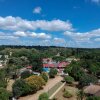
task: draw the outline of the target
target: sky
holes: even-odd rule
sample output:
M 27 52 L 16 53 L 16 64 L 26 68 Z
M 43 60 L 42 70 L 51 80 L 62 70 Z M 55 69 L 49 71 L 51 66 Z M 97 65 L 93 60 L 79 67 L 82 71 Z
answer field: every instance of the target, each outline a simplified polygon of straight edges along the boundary
M 0 45 L 32 45 L 51 46 L 56 46 L 71 47 L 90 48 L 100 48 L 100 0 L 0 0 Z

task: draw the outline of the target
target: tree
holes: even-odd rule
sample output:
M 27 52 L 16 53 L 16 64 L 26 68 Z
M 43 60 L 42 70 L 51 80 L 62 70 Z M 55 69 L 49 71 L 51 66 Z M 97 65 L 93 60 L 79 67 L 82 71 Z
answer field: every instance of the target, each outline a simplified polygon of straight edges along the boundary
M 29 94 L 32 90 L 31 89 L 29 85 L 24 81 L 26 80 L 19 79 L 21 80 L 16 80 L 12 87 L 13 89 L 13 93 L 14 97 L 18 98 L 18 97 Z
M 9 78 L 7 78 L 7 75 L 5 69 L 0 69 L 0 87 L 6 88 L 7 86 L 7 84 L 9 80 Z
M 48 74 L 44 72 L 42 72 L 40 76 L 45 80 L 46 83 L 48 80 Z
M 28 57 L 30 58 L 28 58 L 30 61 L 30 65 L 34 66 L 32 68 L 33 71 L 42 72 L 43 65 L 42 60 L 42 58 L 40 54 L 39 53 L 35 53 L 33 56 L 33 54 Z
M 31 88 L 33 92 L 35 92 L 42 88 L 43 86 L 44 84 L 45 86 L 45 81 L 44 80 L 41 76 L 37 76 L 33 75 L 29 77 L 25 79 L 25 80 Z
M 82 87 L 89 85 L 91 83 L 96 83 L 98 80 L 96 77 L 88 74 L 83 74 L 85 75 L 81 77 L 79 81 L 79 85 Z
M 74 82 L 74 78 L 70 76 L 66 76 L 65 75 L 64 80 L 67 81 L 65 82 L 70 84 Z
M 52 59 L 58 62 L 59 61 L 64 61 L 65 59 L 65 57 L 61 56 L 54 56 Z
M 21 73 L 21 78 L 23 79 L 27 78 L 32 75 L 30 71 L 27 70 Z
M 49 100 L 49 97 L 47 93 L 44 93 L 40 94 L 40 95 L 38 99 L 39 100 Z
M 77 100 L 84 100 L 85 94 L 83 90 L 79 90 L 77 94 Z
M 49 76 L 51 78 L 55 78 L 55 75 L 57 75 L 57 69 L 50 69 Z
M 10 96 L 11 98 L 11 93 L 4 88 L 0 87 L 0 100 L 9 100 Z

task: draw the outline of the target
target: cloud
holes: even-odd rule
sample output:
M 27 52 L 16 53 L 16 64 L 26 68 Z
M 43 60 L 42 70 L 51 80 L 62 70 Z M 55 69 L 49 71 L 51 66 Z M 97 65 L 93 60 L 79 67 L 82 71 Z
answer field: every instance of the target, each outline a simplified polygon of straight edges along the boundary
M 51 39 L 53 37 L 49 34 L 43 33 L 39 33 L 27 31 L 28 32 L 19 31 L 17 31 L 13 33 L 14 36 L 23 37 L 30 37 L 40 39 Z
M 42 8 L 41 7 L 37 7 L 33 9 L 33 13 L 38 14 L 40 14 L 42 10 Z
M 65 43 L 65 40 L 62 38 L 56 38 L 58 37 L 54 38 L 54 42 L 59 43 Z
M 20 37 L 26 37 L 28 35 L 24 32 L 22 31 L 21 31 L 14 32 L 14 35 Z
M 8 35 L 8 36 L 3 35 L 1 36 L 0 34 L 0 40 L 14 40 L 19 38 L 17 37 Z
M 96 4 L 100 3 L 100 0 L 90 0 L 94 3 L 98 3 Z
M 88 32 L 80 33 L 82 32 L 72 32 L 68 31 L 64 32 L 64 35 L 68 36 L 74 40 L 74 41 L 79 42 L 90 42 L 91 39 L 96 37 L 100 37 L 100 29 L 95 29 L 97 30 L 93 30 Z
M 17 31 L 26 31 L 33 30 L 31 31 L 35 30 L 39 30 L 38 29 L 42 30 L 51 31 L 60 31 L 73 30 L 72 25 L 69 21 L 64 21 L 57 19 L 59 20 L 53 20 L 49 21 L 45 20 L 38 20 L 34 21 L 33 19 L 33 21 L 29 21 L 25 19 L 23 19 L 19 17 L 16 17 L 9 16 L 5 17 L 0 17 L 0 29 L 4 30 Z
M 95 38 L 94 41 L 100 42 L 100 38 Z
M 37 33 L 33 32 L 29 35 L 32 36 L 33 38 L 46 39 L 51 39 L 51 35 L 44 33 Z

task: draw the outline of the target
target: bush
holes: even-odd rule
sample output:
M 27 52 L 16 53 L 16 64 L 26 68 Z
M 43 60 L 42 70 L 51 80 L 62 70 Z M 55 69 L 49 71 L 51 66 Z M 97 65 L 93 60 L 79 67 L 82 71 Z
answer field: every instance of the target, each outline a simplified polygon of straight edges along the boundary
M 92 96 L 88 97 L 87 96 L 86 100 L 100 100 L 100 97 Z
M 67 98 L 71 98 L 72 96 L 72 94 L 67 91 L 65 91 L 63 95 L 63 97 Z
M 74 78 L 70 76 L 65 76 L 64 81 L 65 79 L 66 83 L 69 83 L 70 84 L 74 82 Z
M 4 88 L 0 88 L 0 100 L 9 100 L 9 99 L 11 95 L 11 93 L 5 89 Z
M 27 78 L 33 74 L 29 73 L 31 72 L 27 70 L 21 73 L 21 78 L 23 78 L 23 79 Z
M 57 69 L 50 69 L 49 76 L 51 78 L 55 78 L 55 75 L 57 75 Z
M 44 93 L 40 94 L 40 95 L 38 99 L 39 100 L 49 100 L 49 97 L 47 93 Z
M 41 76 L 45 81 L 46 83 L 48 81 L 48 77 L 47 73 L 43 72 L 42 71 Z
M 43 87 L 44 84 L 45 86 L 45 81 L 44 80 L 41 76 L 37 76 L 34 75 L 30 76 L 30 77 L 25 79 L 28 84 L 32 89 L 33 92 L 35 92 Z
M 13 94 L 15 97 L 19 97 L 23 95 L 26 95 L 32 91 L 30 87 L 24 80 L 20 79 L 21 80 L 16 80 L 12 87 L 13 89 Z

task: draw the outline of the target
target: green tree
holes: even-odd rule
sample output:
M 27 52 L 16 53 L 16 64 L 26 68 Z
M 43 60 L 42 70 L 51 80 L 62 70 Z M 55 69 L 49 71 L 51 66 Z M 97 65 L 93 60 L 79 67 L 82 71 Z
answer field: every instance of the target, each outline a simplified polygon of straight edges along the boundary
M 7 86 L 7 84 L 9 80 L 9 78 L 7 78 L 7 75 L 5 69 L 0 69 L 0 87 L 2 87 L 6 88 Z
M 81 77 L 79 81 L 79 85 L 83 87 L 89 85 L 90 83 L 94 83 L 98 82 L 98 79 L 94 76 L 86 74 L 85 75 Z
M 79 90 L 77 94 L 77 100 L 84 100 L 85 94 L 83 90 Z
M 19 79 L 21 80 L 16 80 L 12 87 L 13 89 L 13 94 L 16 98 L 21 96 L 26 95 L 30 93 L 32 91 L 30 87 L 25 81 L 26 80 Z
M 10 100 L 8 99 L 12 96 L 11 93 L 4 88 L 0 87 L 0 100 Z
M 29 60 L 30 60 L 30 64 L 33 66 L 32 69 L 34 71 L 42 72 L 43 65 L 42 60 L 42 58 L 40 54 L 38 53 L 37 53 L 33 55 L 30 55 Z
M 67 82 L 65 83 L 69 83 L 70 84 L 74 82 L 74 78 L 70 76 L 66 76 L 65 78 L 64 76 L 64 80 Z
M 51 78 L 55 78 L 55 75 L 57 75 L 57 69 L 50 69 L 49 76 Z
M 23 79 L 27 78 L 32 75 L 30 71 L 27 70 L 21 73 L 21 78 Z
M 38 99 L 39 100 L 49 100 L 49 97 L 47 93 L 44 93 L 40 94 L 40 95 Z
M 42 71 L 41 76 L 45 81 L 46 83 L 48 80 L 48 74 L 44 72 L 43 73 Z

